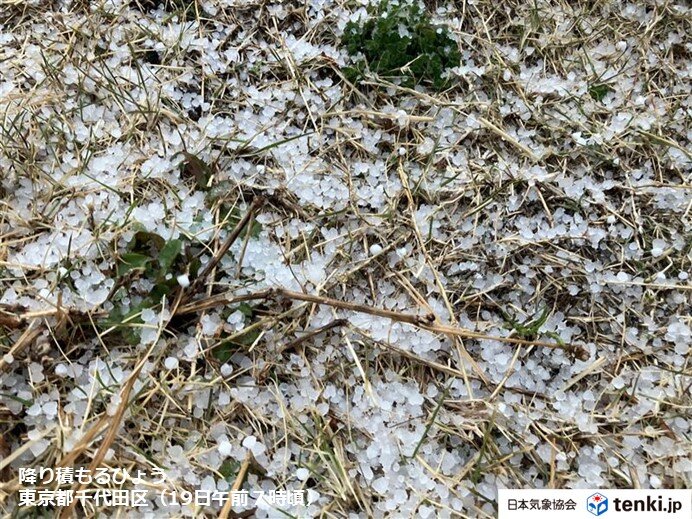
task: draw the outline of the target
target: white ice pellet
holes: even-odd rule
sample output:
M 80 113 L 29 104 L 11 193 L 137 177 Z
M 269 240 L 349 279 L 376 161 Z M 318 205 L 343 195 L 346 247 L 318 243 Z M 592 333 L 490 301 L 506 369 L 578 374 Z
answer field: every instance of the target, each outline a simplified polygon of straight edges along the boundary
M 49 446 L 49 442 L 44 439 L 39 440 L 31 443 L 30 446 L 31 453 L 36 457 L 40 456 Z
M 201 489 L 204 491 L 215 491 L 216 489 L 216 484 L 215 479 L 211 476 L 206 476 L 202 481 L 201 485 Z
M 385 495 L 389 487 L 389 483 L 388 479 L 384 477 L 380 477 L 372 482 L 372 487 L 377 493 Z
M 54 401 L 51 401 L 46 403 L 42 405 L 43 414 L 45 414 L 48 418 L 52 418 L 56 416 L 57 415 L 58 407 L 58 403 Z
M 422 395 L 416 391 L 415 391 L 409 394 L 409 403 L 413 405 L 421 405 L 424 401 L 424 399 Z
M 182 274 L 176 277 L 178 283 L 181 287 L 186 288 L 190 286 L 190 282 L 189 277 L 187 274 Z
M 257 440 L 255 436 L 250 435 L 245 438 L 242 443 L 242 446 L 248 449 L 252 449 L 252 448 L 257 442 Z
M 155 311 L 149 308 L 145 308 L 141 313 L 141 318 L 144 323 L 148 323 L 152 324 L 157 322 L 157 315 Z
M 616 389 L 621 389 L 625 386 L 625 382 L 623 378 L 619 376 L 612 378 L 611 385 Z
M 320 493 L 312 489 L 308 489 L 307 492 L 307 500 L 306 500 L 308 504 L 311 504 L 315 502 L 320 498 Z
M 156 328 L 152 327 L 148 327 L 146 328 L 142 328 L 140 337 L 142 344 L 150 344 L 156 341 L 157 335 L 158 337 L 158 332 Z
M 215 334 L 221 322 L 217 314 L 207 314 L 202 317 L 201 321 L 202 327 L 202 332 L 204 335 L 211 336 Z
M 681 342 L 682 343 L 677 343 L 674 349 L 676 353 L 683 356 L 687 354 L 690 348 L 689 345 Z
M 172 460 L 179 462 L 183 461 L 185 456 L 185 452 L 183 448 L 179 445 L 173 445 L 167 449 L 168 454 Z
M 227 392 L 223 391 L 219 393 L 218 401 L 218 405 L 220 406 L 224 406 L 229 404 L 231 400 L 231 396 L 229 392 Z
M 667 243 L 663 240 L 659 239 L 654 239 L 652 242 L 652 246 L 651 253 L 653 257 L 658 257 L 662 255 L 667 247 Z
M 236 310 L 236 311 L 230 314 L 226 320 L 226 322 L 232 326 L 237 332 L 243 329 L 245 325 L 245 315 L 240 310 Z
M 42 407 L 39 403 L 34 403 L 33 405 L 28 408 L 26 412 L 30 416 L 39 416 L 42 412 Z
M 266 448 L 261 442 L 256 442 L 250 449 L 253 455 L 257 457 L 258 456 L 265 452 Z
M 199 348 L 197 343 L 194 339 L 190 339 L 188 343 L 184 348 L 184 353 L 187 357 L 191 359 L 195 357 L 198 353 L 199 352 Z
M 40 382 L 46 379 L 43 374 L 43 366 L 33 361 L 29 366 L 29 370 L 31 377 L 34 382 Z

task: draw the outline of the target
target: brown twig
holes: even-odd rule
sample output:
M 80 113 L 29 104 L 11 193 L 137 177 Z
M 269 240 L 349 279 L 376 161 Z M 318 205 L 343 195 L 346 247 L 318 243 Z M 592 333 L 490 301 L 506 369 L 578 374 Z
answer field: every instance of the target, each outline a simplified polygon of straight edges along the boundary
M 241 487 L 244 481 L 252 461 L 252 455 L 249 450 L 240 468 L 237 476 L 231 489 L 230 495 L 238 491 Z M 230 497 L 225 503 L 219 515 L 219 519 L 227 519 L 232 513 L 232 500 Z
M 253 201 L 246 213 L 238 223 L 221 247 L 198 275 L 195 280 L 191 285 L 188 294 L 194 294 L 199 287 L 211 272 L 218 264 L 225 255 L 246 226 L 253 217 L 255 213 L 264 203 L 264 197 L 256 197 Z
M 20 352 L 43 332 L 44 328 L 43 326 L 39 326 L 38 320 L 33 320 L 19 338 L 10 349 L 7 354 L 11 357 L 16 357 Z M 0 373 L 10 364 L 5 361 L 4 356 L 0 358 Z
M 302 343 L 320 334 L 333 328 L 347 325 L 348 321 L 345 319 L 337 319 L 321 327 L 311 331 L 302 336 L 295 339 L 287 343 L 280 347 L 278 353 L 281 353 L 287 350 L 294 349 Z
M 225 294 L 216 295 L 181 306 L 176 311 L 177 315 L 193 313 L 203 309 L 232 304 L 250 300 L 267 300 L 278 296 L 294 300 L 303 301 L 352 311 L 387 318 L 397 322 L 407 323 L 431 332 L 444 334 L 449 336 L 476 339 L 484 339 L 520 345 L 544 347 L 554 349 L 562 349 L 582 360 L 588 359 L 588 352 L 580 345 L 550 343 L 510 337 L 493 336 L 457 327 L 434 323 L 434 316 L 430 314 L 424 316 L 393 311 L 356 303 L 342 301 L 326 297 L 302 293 L 280 288 L 275 288 L 238 296 L 229 296 Z
M 24 319 L 13 314 L 0 309 L 0 325 L 10 329 L 17 329 L 21 327 L 24 323 Z

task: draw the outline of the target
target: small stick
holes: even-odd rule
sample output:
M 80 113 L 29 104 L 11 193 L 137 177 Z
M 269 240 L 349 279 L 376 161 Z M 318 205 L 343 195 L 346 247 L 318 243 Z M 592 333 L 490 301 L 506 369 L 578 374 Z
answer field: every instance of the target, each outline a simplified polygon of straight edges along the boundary
M 211 296 L 196 300 L 190 303 L 180 306 L 174 311 L 174 315 L 184 315 L 220 306 L 229 305 L 242 302 L 263 299 L 269 299 L 275 293 L 273 289 L 267 289 L 258 292 L 235 296 L 230 297 L 225 294 L 220 294 Z
M 7 354 L 11 358 L 16 358 L 21 351 L 28 345 L 32 343 L 44 330 L 44 327 L 38 325 L 38 320 L 33 320 L 11 348 Z M 0 358 L 0 373 L 10 364 L 4 360 L 4 356 Z
M 348 319 L 337 319 L 317 329 L 311 331 L 291 341 L 280 347 L 278 353 L 282 353 L 286 350 L 293 349 L 302 343 L 320 334 L 333 328 L 348 325 Z
M 0 310 L 0 326 L 4 326 L 11 329 L 16 329 L 20 328 L 23 323 L 23 319 L 1 309 Z
M 275 288 L 233 297 L 222 294 L 199 300 L 179 307 L 175 315 L 192 313 L 204 309 L 236 303 L 249 300 L 268 299 L 279 296 L 294 300 L 304 301 L 386 318 L 399 322 L 407 323 L 428 331 L 453 336 L 475 339 L 484 339 L 520 345 L 545 347 L 553 349 L 562 349 L 573 354 L 582 361 L 588 358 L 588 353 L 582 346 L 569 344 L 550 343 L 517 338 L 492 336 L 453 326 L 438 324 L 434 322 L 434 315 L 428 314 L 423 316 L 393 311 L 355 303 L 342 301 L 326 297 L 302 293 L 280 288 Z
M 434 315 L 430 314 L 423 316 L 412 314 L 408 314 L 369 306 L 360 304 L 342 301 L 322 296 L 318 296 L 282 289 L 275 289 L 274 292 L 279 295 L 291 299 L 298 300 L 331 306 L 334 307 L 387 318 L 421 327 L 431 325 L 435 319 Z
M 253 201 L 246 213 L 236 226 L 218 251 L 206 265 L 198 275 L 192 284 L 189 289 L 189 293 L 194 293 L 204 281 L 209 274 L 218 264 L 231 247 L 242 231 L 253 217 L 255 213 L 264 203 L 264 197 L 257 196 Z

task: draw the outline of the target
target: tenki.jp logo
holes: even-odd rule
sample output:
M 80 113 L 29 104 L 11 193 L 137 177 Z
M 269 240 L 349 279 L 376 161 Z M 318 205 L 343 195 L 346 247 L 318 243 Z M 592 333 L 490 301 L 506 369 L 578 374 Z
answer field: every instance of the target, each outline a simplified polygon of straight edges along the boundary
M 595 493 L 587 498 L 587 510 L 591 513 L 596 516 L 600 516 L 608 510 L 608 501 L 607 497 L 599 493 Z

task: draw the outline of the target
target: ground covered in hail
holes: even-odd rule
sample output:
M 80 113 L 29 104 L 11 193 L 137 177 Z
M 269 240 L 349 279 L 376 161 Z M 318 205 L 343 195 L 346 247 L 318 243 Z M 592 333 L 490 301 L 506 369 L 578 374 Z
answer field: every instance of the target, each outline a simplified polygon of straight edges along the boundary
M 691 10 L 683 0 L 640 2 L 495 1 L 429 2 L 419 8 L 354 1 L 262 2 L 251 0 L 35 0 L 1 2 L 0 30 L 0 510 L 17 514 L 30 471 L 19 469 L 101 467 L 129 472 L 128 481 L 88 487 L 141 489 L 147 506 L 126 509 L 92 501 L 74 502 L 72 512 L 80 516 L 202 517 L 494 517 L 498 488 L 683 488 L 691 485 L 691 363 L 692 186 L 690 144 Z M 161 503 L 161 492 L 285 491 L 304 498 L 281 504 L 262 497 L 243 503 Z M 84 490 L 64 472 L 45 489 Z M 164 474 L 154 482 L 135 479 L 137 472 Z

